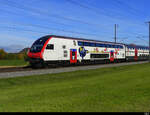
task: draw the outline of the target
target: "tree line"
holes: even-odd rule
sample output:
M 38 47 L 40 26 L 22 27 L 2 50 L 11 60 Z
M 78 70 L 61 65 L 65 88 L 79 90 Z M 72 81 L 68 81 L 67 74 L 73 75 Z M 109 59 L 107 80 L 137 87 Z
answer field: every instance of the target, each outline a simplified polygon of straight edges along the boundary
M 8 53 L 6 52 L 2 49 L 0 49 L 0 60 L 26 60 L 27 58 L 27 52 L 15 53 Z

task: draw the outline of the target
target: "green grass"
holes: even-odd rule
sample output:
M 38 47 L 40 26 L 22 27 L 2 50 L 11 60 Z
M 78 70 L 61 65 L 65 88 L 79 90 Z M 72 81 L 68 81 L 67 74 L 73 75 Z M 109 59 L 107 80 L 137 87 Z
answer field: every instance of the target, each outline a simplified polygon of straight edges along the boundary
M 0 66 L 23 66 L 29 64 L 23 60 L 0 60 Z
M 140 65 L 124 66 L 120 67 L 106 68 L 93 70 L 72 72 L 66 73 L 53 74 L 38 76 L 31 76 L 22 78 L 18 78 L 0 79 L 0 111 L 3 112 L 145 112 L 150 111 L 150 64 L 138 64 Z

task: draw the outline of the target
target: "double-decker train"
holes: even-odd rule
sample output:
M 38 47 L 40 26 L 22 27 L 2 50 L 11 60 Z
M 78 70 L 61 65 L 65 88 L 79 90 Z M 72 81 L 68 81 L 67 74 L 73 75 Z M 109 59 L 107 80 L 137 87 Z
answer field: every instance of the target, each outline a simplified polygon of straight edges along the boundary
M 78 64 L 83 63 L 81 64 L 100 63 L 118 62 L 123 61 L 129 61 L 148 60 L 149 58 L 149 47 L 136 45 L 132 44 L 126 44 L 110 42 L 94 40 L 79 38 L 66 37 L 62 36 L 51 35 L 47 35 L 47 36 L 42 37 L 34 42 L 31 48 L 29 49 L 28 54 L 30 64 L 34 67 L 38 66 L 42 66 L 52 64 L 61 64 L 65 65 L 70 64 Z

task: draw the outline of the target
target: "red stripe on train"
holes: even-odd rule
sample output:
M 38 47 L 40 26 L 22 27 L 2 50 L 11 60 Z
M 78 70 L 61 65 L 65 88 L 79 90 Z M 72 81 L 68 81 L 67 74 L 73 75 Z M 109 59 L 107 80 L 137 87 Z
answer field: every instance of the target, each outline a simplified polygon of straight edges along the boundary
M 51 36 L 45 43 L 41 51 L 41 52 L 36 53 L 32 53 L 29 51 L 28 53 L 28 57 L 33 58 L 38 58 L 43 59 L 43 54 L 46 47 L 48 43 L 52 38 Z

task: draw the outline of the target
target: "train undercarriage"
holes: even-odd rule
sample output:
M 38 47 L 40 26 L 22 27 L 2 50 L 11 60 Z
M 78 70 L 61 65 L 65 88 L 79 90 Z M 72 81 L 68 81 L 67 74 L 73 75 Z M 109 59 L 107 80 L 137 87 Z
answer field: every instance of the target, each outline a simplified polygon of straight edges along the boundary
M 134 58 L 135 57 L 128 57 L 125 59 L 116 59 L 113 61 L 108 60 L 110 59 L 100 60 L 83 60 L 81 61 L 77 60 L 77 63 L 70 63 L 69 59 L 68 61 L 64 60 L 58 61 L 45 61 L 41 59 L 37 58 L 31 58 L 28 60 L 30 64 L 31 67 L 34 68 L 44 68 L 51 67 L 66 66 L 76 66 L 87 65 L 102 64 L 117 63 L 126 62 L 141 61 L 143 61 L 148 60 L 148 56 L 143 58 L 139 57 L 136 61 Z

